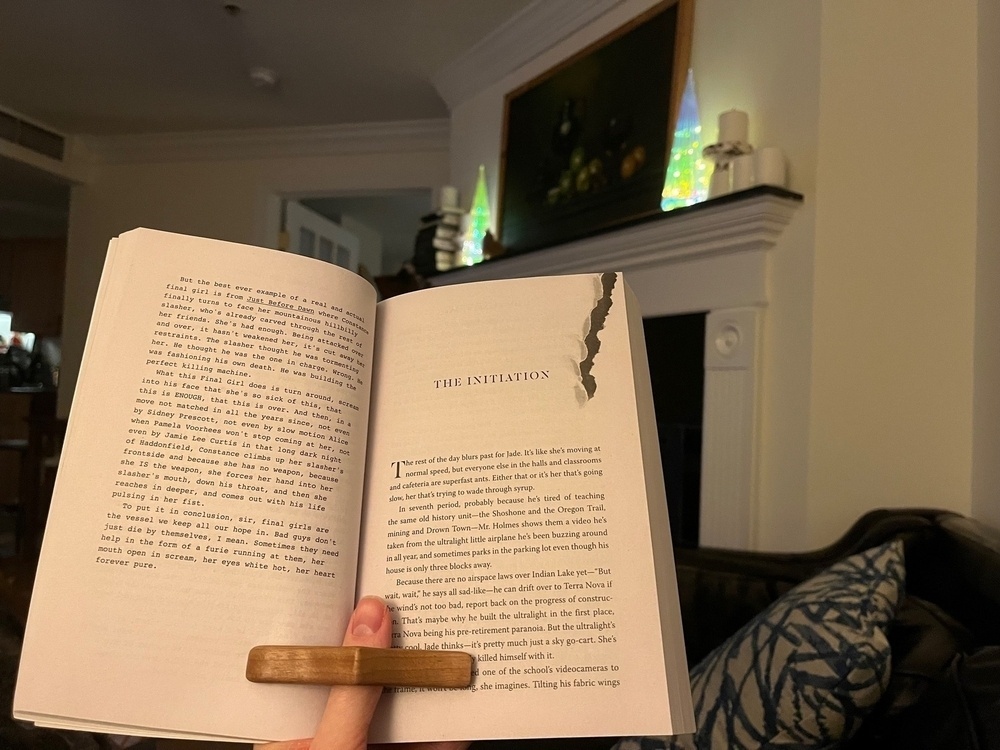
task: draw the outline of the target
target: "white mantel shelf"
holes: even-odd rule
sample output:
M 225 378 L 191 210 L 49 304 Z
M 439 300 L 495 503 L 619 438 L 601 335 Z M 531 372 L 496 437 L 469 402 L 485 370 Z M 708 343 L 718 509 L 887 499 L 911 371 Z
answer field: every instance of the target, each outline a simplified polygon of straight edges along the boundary
M 761 186 L 665 214 L 630 226 L 542 250 L 497 259 L 431 277 L 430 282 L 435 286 L 472 281 L 537 275 L 615 271 L 629 272 L 645 268 L 680 264 L 717 255 L 765 250 L 773 246 L 801 203 L 801 196 L 781 189 Z
M 429 281 L 435 286 L 473 281 L 555 274 L 623 271 L 646 317 L 706 311 L 705 373 L 699 543 L 706 546 L 748 549 L 755 547 L 758 491 L 763 320 L 770 294 L 768 257 L 802 201 L 802 196 L 777 188 L 762 186 L 655 217 L 623 228 L 551 248 L 498 259 L 434 276 Z

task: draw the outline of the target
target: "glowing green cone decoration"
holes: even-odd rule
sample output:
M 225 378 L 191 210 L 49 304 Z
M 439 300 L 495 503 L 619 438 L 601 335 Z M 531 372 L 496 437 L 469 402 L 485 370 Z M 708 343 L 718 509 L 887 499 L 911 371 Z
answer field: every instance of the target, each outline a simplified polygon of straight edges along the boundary
M 665 211 L 684 206 L 689 206 L 706 199 L 708 195 L 709 170 L 702 156 L 703 143 L 693 73 L 689 69 L 681 104 L 670 157 L 668 162 L 661 202 L 661 210 Z
M 490 228 L 491 220 L 484 165 L 480 165 L 473 201 L 470 210 L 468 224 L 460 256 L 460 265 L 471 266 L 483 261 L 483 245 L 485 237 Z

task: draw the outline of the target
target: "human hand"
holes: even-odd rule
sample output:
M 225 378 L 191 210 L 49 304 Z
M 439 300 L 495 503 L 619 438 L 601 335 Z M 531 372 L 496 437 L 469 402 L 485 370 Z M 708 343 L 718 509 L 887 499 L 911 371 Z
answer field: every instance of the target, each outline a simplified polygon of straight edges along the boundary
M 259 746 L 259 750 L 364 750 L 369 747 L 367 739 L 369 726 L 382 690 L 380 686 L 333 686 L 327 704 L 314 738 L 275 743 Z M 392 624 L 386 605 L 378 597 L 365 597 L 358 604 L 349 622 L 343 641 L 344 646 L 390 647 Z M 434 742 L 381 746 L 388 750 L 465 750 L 470 742 Z

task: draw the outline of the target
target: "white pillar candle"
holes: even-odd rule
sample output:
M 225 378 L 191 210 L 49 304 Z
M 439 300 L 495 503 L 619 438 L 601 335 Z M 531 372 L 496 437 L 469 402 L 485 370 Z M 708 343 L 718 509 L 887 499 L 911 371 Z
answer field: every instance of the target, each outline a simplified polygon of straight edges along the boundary
M 446 185 L 441 188 L 440 201 L 441 208 L 456 208 L 458 205 L 458 190 L 455 186 Z
M 748 128 L 749 120 L 747 112 L 739 110 L 733 109 L 722 113 L 719 117 L 719 132 L 718 141 L 723 143 L 734 142 L 748 143 Z
M 735 158 L 732 163 L 732 188 L 733 192 L 748 189 L 754 185 L 754 158 L 753 154 L 743 154 Z
M 714 198 L 731 192 L 730 177 L 731 175 L 728 167 L 716 167 L 711 176 L 709 185 L 708 198 Z
M 786 187 L 787 180 L 786 163 L 784 155 L 780 148 L 772 146 L 761 148 L 754 153 L 754 166 L 755 180 L 757 184 L 763 184 Z

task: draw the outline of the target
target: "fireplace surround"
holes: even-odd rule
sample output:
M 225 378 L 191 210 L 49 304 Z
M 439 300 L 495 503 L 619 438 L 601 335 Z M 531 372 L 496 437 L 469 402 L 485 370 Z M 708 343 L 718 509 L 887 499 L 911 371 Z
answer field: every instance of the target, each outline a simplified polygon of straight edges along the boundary
M 746 549 L 752 546 L 752 531 L 756 510 L 759 466 L 759 417 L 761 405 L 762 325 L 769 299 L 768 256 L 803 199 L 800 195 L 776 187 L 760 186 L 674 211 L 633 225 L 547 249 L 493 260 L 433 277 L 434 286 L 472 281 L 554 274 L 622 271 L 637 297 L 646 318 L 706 311 L 704 367 L 705 371 L 699 536 L 700 545 Z

